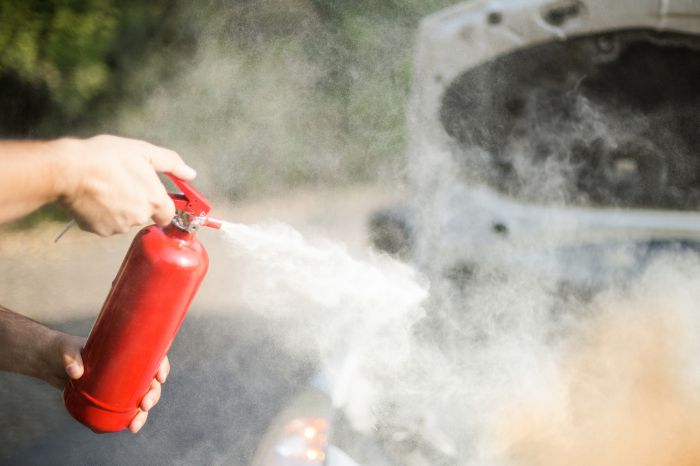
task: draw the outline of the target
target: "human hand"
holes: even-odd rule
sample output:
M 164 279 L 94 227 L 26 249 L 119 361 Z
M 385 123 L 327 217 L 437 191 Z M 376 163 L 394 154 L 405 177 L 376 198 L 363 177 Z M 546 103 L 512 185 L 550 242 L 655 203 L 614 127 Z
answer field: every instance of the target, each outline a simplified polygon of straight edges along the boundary
M 48 142 L 65 161 L 64 188 L 58 202 L 76 221 L 81 229 L 105 236 L 127 232 L 130 227 L 145 224 L 150 217 L 159 226 L 167 226 L 175 214 L 175 207 L 155 172 L 170 173 L 183 180 L 192 180 L 197 173 L 184 162 L 176 152 L 141 141 L 106 135 L 102 135 L 83 140 L 66 138 Z
M 53 344 L 49 348 L 50 353 L 46 359 L 47 365 L 44 380 L 58 389 L 63 390 L 70 379 L 78 379 L 83 375 L 84 369 L 81 352 L 86 342 L 85 338 L 64 334 L 57 334 Z M 139 406 L 139 412 L 127 428 L 133 433 L 138 432 L 146 422 L 148 412 L 159 400 L 161 393 L 161 384 L 165 382 L 170 369 L 170 365 L 167 356 L 162 361 L 147 393 L 142 400 Z

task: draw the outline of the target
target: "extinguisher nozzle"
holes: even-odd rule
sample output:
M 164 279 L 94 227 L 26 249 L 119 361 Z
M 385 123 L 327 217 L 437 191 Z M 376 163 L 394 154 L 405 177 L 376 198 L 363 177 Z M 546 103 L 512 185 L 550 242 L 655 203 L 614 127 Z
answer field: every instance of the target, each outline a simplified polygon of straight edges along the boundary
M 220 217 L 212 216 L 208 216 L 205 221 L 203 225 L 209 227 L 217 229 L 221 229 L 222 227 L 223 221 Z

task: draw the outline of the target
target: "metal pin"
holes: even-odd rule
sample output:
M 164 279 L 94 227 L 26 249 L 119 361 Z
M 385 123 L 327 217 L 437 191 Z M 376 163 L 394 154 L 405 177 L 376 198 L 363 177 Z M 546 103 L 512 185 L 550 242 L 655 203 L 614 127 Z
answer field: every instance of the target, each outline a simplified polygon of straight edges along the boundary
M 64 229 L 57 237 L 54 241 L 54 243 L 57 243 L 60 238 L 72 227 L 75 222 L 74 218 Z

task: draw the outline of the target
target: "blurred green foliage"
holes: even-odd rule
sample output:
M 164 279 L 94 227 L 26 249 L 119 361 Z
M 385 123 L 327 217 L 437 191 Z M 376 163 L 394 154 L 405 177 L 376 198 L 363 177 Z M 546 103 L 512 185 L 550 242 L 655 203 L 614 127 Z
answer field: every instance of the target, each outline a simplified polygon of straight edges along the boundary
M 53 99 L 69 114 L 77 113 L 86 101 L 106 89 L 109 83 L 110 73 L 107 62 L 108 55 L 112 49 L 120 21 L 119 11 L 113 6 L 111 0 L 4 0 L 0 5 L 0 73 L 14 72 L 23 81 L 37 87 L 45 86 Z
M 412 44 L 420 17 L 456 2 L 452 0 L 154 0 L 5 0 L 0 3 L 0 137 L 51 137 L 66 134 L 85 136 L 101 132 L 141 138 L 176 149 L 200 172 L 196 183 L 213 197 L 224 196 L 233 199 L 260 195 L 310 183 L 332 185 L 380 180 L 400 175 L 405 145 L 404 125 L 410 85 Z
M 87 122 L 92 122 L 104 113 L 101 109 L 111 105 L 113 109 L 123 98 L 140 98 L 139 94 L 123 87 L 124 77 L 136 72 L 154 50 L 166 55 L 169 44 L 182 34 L 173 33 L 174 28 L 181 28 L 184 35 L 190 32 L 184 24 L 173 24 L 168 15 L 174 8 L 176 0 L 153 0 L 146 2 L 134 0 L 4 0 L 0 4 L 0 136 L 16 138 L 43 138 L 81 132 L 80 128 Z M 178 49 L 178 56 L 182 58 L 186 55 Z

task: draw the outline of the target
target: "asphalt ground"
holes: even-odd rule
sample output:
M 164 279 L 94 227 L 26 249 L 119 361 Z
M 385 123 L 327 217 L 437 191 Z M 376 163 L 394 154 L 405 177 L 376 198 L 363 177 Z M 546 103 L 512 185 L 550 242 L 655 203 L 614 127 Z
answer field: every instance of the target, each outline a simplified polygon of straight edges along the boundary
M 274 417 L 316 370 L 313 355 L 289 354 L 263 318 L 241 314 L 230 317 L 200 315 L 187 317 L 169 353 L 173 369 L 163 388 L 161 401 L 152 409 L 147 422 L 140 432 L 134 435 L 127 431 L 98 435 L 73 420 L 63 407 L 60 392 L 40 381 L 4 372 L 0 374 L 0 410 L 3 414 L 3 427 L 0 439 L 4 444 L 0 464 L 18 465 L 160 465 L 249 464 L 259 440 Z M 93 319 L 82 319 L 62 323 L 56 327 L 69 332 L 87 335 Z

